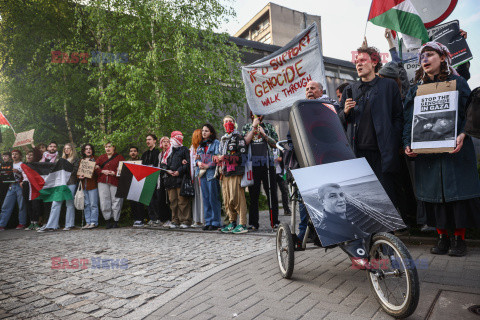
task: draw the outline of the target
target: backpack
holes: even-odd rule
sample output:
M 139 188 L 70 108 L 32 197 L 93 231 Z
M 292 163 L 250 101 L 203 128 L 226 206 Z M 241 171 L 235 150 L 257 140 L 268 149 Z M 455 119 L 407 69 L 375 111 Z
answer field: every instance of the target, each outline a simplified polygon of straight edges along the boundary
M 480 139 L 480 87 L 478 87 L 472 91 L 467 101 L 466 119 L 465 128 L 465 133 L 473 137 Z

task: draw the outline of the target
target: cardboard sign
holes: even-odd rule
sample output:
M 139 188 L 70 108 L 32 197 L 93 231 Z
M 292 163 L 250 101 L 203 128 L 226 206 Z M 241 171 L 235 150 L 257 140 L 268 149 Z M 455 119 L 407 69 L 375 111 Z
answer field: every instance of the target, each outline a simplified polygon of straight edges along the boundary
M 263 115 L 270 114 L 291 106 L 296 101 L 300 99 L 305 99 L 305 88 L 310 80 L 321 82 L 326 89 L 326 82 L 324 65 L 318 33 L 317 25 L 313 23 L 293 39 L 286 45 L 275 52 L 247 66 L 242 67 L 242 76 L 245 87 L 246 96 L 248 104 L 253 113 L 259 115 Z
M 18 133 L 16 136 L 15 143 L 14 141 L 13 147 L 16 147 L 25 145 L 29 145 L 34 141 L 33 138 L 35 129 L 34 129 L 27 131 Z
M 412 125 L 412 136 L 411 147 L 414 153 L 435 153 L 450 152 L 454 150 L 456 146 L 458 107 L 458 91 L 455 91 L 456 85 L 456 81 L 451 81 L 447 82 L 434 83 L 418 86 L 417 95 L 414 101 L 414 107 Z
M 119 164 L 117 171 L 117 175 L 115 176 L 120 177 L 121 171 L 122 171 L 123 163 L 125 163 L 140 164 L 141 166 L 142 162 L 141 160 L 136 160 L 134 161 L 120 161 Z
M 452 66 L 456 67 L 472 59 L 473 57 L 465 38 L 460 35 L 459 20 L 455 20 L 439 25 L 437 25 L 427 30 L 431 41 L 435 41 L 441 43 L 446 46 L 449 50 L 451 54 L 452 62 Z
M 87 178 L 92 178 L 95 167 L 95 161 L 91 161 L 84 159 L 80 161 L 80 162 L 78 170 L 77 175 L 82 175 Z

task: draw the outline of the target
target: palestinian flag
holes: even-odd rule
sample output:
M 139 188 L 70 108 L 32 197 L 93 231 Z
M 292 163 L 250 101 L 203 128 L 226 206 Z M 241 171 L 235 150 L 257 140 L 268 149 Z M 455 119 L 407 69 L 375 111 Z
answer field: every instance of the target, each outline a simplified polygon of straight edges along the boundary
M 421 44 L 418 38 L 423 42 L 428 42 L 429 39 L 427 31 L 417 11 L 412 4 L 410 0 L 372 0 L 371 8 L 369 13 L 368 20 L 374 24 L 380 26 L 399 32 L 403 34 L 403 40 L 407 48 L 419 47 Z
M 9 122 L 3 114 L 4 113 L 0 112 L 0 129 L 2 130 L 7 128 L 10 127 L 13 129 L 12 125 Z
M 119 180 L 116 197 L 120 198 L 124 198 L 142 203 L 146 205 L 150 204 L 157 182 L 160 172 L 159 168 L 148 166 L 135 164 L 124 162 Z
M 21 166 L 29 181 L 30 187 L 30 195 L 29 200 L 40 199 L 46 202 L 70 200 L 73 200 L 73 196 L 71 190 L 67 187 L 67 183 L 73 171 L 73 165 L 65 159 L 61 158 L 57 163 L 42 162 L 28 163 L 23 163 Z

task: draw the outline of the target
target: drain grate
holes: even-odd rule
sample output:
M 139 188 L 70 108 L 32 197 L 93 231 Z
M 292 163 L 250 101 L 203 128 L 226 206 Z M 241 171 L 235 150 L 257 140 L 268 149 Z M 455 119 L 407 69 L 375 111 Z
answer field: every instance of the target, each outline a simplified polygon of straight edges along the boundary
M 469 306 L 468 310 L 473 313 L 480 316 L 480 305 L 474 305 L 470 307 Z

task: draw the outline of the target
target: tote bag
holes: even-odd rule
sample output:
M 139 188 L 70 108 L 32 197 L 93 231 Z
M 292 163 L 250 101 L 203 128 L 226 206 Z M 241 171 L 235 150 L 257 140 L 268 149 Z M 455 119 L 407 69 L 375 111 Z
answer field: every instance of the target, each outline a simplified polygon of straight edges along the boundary
M 251 149 L 251 144 L 250 146 L 249 144 L 247 161 L 245 165 L 245 171 L 241 181 L 241 187 L 248 187 L 253 185 L 254 184 L 253 175 L 253 167 Z

